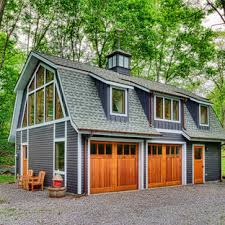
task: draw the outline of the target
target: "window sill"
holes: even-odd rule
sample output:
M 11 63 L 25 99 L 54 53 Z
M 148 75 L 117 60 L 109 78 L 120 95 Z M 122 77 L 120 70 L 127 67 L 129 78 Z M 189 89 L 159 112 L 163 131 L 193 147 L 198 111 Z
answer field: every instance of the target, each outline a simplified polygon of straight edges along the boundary
M 166 122 L 176 123 L 180 124 L 182 122 L 180 121 L 170 120 L 162 119 L 154 118 L 155 121 L 159 121 Z

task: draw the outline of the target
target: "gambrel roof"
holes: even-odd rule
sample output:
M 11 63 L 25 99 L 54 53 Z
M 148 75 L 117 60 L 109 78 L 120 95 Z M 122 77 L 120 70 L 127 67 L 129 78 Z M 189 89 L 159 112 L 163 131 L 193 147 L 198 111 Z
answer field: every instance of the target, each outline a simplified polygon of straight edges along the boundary
M 18 120 L 21 104 L 23 91 L 27 84 L 34 70 L 40 61 L 41 61 L 54 68 L 57 72 L 62 88 L 72 125 L 78 131 L 99 134 L 103 133 L 133 136 L 149 137 L 161 134 L 150 125 L 147 117 L 141 104 L 134 87 L 141 89 L 147 92 L 160 92 L 165 94 L 172 95 L 193 100 L 199 102 L 210 105 L 210 102 L 206 99 L 186 90 L 170 85 L 166 85 L 161 83 L 148 80 L 141 78 L 130 76 L 126 76 L 109 70 L 103 69 L 87 64 L 75 62 L 65 59 L 36 52 L 31 52 L 15 88 L 17 95 L 9 140 L 14 140 L 15 136 L 16 125 Z M 110 85 L 114 85 L 124 87 L 129 89 L 129 115 L 129 120 L 125 122 L 110 120 L 106 117 L 95 83 L 96 79 Z M 210 110 L 210 130 L 199 130 L 192 120 L 192 117 L 187 108 L 185 106 L 186 131 L 184 129 L 185 137 L 194 138 L 205 138 L 219 140 L 225 140 L 225 133 L 213 111 Z

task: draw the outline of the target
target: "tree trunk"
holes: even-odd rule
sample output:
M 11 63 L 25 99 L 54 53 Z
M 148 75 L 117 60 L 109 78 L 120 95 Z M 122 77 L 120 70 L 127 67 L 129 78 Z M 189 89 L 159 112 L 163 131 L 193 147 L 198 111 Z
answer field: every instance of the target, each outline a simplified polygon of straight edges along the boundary
M 0 0 L 0 29 L 1 31 L 1 26 L 4 13 L 5 7 L 7 3 L 7 0 Z

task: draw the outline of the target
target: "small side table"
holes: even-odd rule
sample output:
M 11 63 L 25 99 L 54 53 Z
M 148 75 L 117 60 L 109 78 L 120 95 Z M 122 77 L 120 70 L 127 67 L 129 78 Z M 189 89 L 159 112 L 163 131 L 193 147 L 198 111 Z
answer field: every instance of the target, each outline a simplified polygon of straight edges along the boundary
M 49 197 L 52 198 L 58 198 L 65 197 L 65 192 L 66 188 L 64 187 L 49 187 L 48 189 Z

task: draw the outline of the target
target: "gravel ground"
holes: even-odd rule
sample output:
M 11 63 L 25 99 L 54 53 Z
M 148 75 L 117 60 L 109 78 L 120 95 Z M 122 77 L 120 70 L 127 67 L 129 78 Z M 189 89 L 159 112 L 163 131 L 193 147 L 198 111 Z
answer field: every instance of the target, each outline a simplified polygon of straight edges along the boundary
M 75 198 L 74 196 L 68 196 L 62 199 L 49 199 L 46 191 L 29 192 L 22 190 L 16 188 L 15 184 L 0 185 L 0 225 L 28 225 L 45 224 L 54 225 L 58 224 L 62 225 L 67 224 L 85 225 L 92 224 L 116 224 L 120 225 L 125 224 L 169 224 L 173 225 L 178 224 L 183 224 L 187 225 L 192 224 L 207 224 L 220 225 L 225 224 L 225 183 L 209 183 L 204 185 L 186 186 L 153 189 L 149 190 L 125 192 L 93 195 L 86 197 Z

